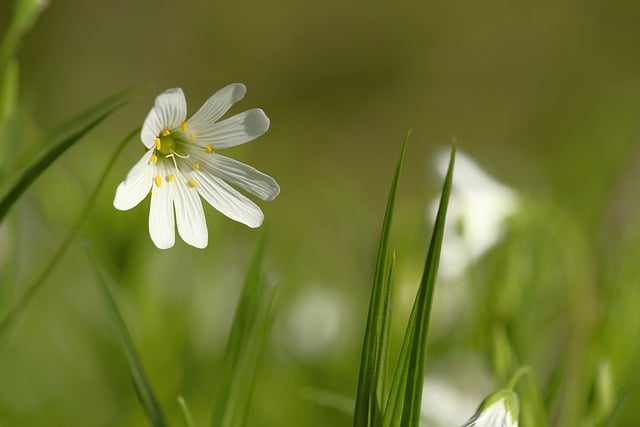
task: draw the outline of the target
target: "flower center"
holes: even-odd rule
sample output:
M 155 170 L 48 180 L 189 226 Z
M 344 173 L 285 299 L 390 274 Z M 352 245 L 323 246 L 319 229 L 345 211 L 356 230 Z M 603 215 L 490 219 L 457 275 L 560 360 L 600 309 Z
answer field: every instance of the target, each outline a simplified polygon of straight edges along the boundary
M 170 154 L 174 152 L 176 146 L 176 142 L 174 138 L 169 135 L 164 136 L 160 136 L 159 139 L 160 143 L 156 145 L 156 150 L 165 156 Z

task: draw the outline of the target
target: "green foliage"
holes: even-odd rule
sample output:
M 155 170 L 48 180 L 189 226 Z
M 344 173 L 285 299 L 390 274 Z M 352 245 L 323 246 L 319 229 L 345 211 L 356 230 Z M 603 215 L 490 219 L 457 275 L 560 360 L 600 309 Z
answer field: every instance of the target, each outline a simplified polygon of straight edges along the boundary
M 414 303 L 406 330 L 398 363 L 392 384 L 383 424 L 385 426 L 418 426 L 420 421 L 420 413 L 422 390 L 430 316 L 444 230 L 446 215 L 452 182 L 456 148 L 455 142 L 452 147 L 449 165 L 442 192 L 429 248 L 420 285 Z
M 37 177 L 42 173 L 61 155 L 80 140 L 95 127 L 120 108 L 130 102 L 134 95 L 135 91 L 131 89 L 127 89 L 107 98 L 86 110 L 61 126 L 58 130 L 54 131 L 50 140 L 43 142 L 42 146 L 47 147 L 33 162 L 24 169 L 6 191 L 0 200 L 0 223 L 12 206 Z
M 388 396 L 384 383 L 388 367 L 389 341 L 389 330 L 391 318 L 391 279 L 395 257 L 389 257 L 389 235 L 399 177 L 408 138 L 407 136 L 396 169 L 389 194 L 378 254 L 363 349 L 353 426 L 418 426 L 420 421 L 420 412 L 429 323 L 448 203 L 451 190 L 456 147 L 453 145 L 447 174 L 445 179 L 431 241 L 422 278 L 414 303 L 406 330 L 399 358 Z
M 246 425 L 247 416 L 255 381 L 255 375 L 260 355 L 271 326 L 274 314 L 274 306 L 278 291 L 277 287 L 266 279 L 262 272 L 262 264 L 266 242 L 265 232 L 258 246 L 247 274 L 241 295 L 237 306 L 221 371 L 221 380 L 214 404 L 211 422 L 212 427 L 240 427 Z
M 54 252 L 50 260 L 37 278 L 20 297 L 11 309 L 0 318 L 0 337 L 4 334 L 10 325 L 19 316 L 39 290 L 40 290 L 55 267 L 64 255 L 70 245 L 74 240 L 90 212 L 102 187 L 103 187 L 108 174 L 120 153 L 128 142 L 140 131 L 136 129 L 123 139 L 116 149 L 112 156 L 105 167 L 94 189 L 64 240 Z
M 389 193 L 380 240 L 373 283 L 363 346 L 361 356 L 359 379 L 354 416 L 354 426 L 376 426 L 381 425 L 383 410 L 385 403 L 385 381 L 387 374 L 389 351 L 389 331 L 391 318 L 392 298 L 392 277 L 394 257 L 390 257 L 389 238 L 400 174 L 408 141 L 410 136 L 410 131 L 405 140 L 397 165 Z
M 182 396 L 178 396 L 177 400 L 183 415 L 184 423 L 185 427 L 195 427 L 195 424 L 192 416 L 186 401 L 185 400 Z
M 149 420 L 150 424 L 154 427 L 165 427 L 167 424 L 163 411 L 147 379 L 140 362 L 132 340 L 114 299 L 95 259 L 87 243 L 85 246 L 85 251 L 94 271 L 96 282 L 102 298 L 113 324 L 118 341 L 125 357 L 131 378 L 138 398 Z

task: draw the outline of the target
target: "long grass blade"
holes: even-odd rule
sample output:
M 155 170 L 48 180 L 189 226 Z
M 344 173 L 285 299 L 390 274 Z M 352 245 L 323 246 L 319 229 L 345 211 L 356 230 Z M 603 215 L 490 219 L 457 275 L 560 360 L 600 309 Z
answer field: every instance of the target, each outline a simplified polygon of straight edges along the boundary
M 54 132 L 53 143 L 45 142 L 41 145 L 49 147 L 43 153 L 24 169 L 6 191 L 0 200 L 0 223 L 13 205 L 38 176 L 62 154 L 80 140 L 90 131 L 117 110 L 128 103 L 133 98 L 134 90 L 127 89 L 112 96 L 94 106 L 62 126 L 59 130 Z
M 420 412 L 429 323 L 436 277 L 439 261 L 447 209 L 451 188 L 456 148 L 454 143 L 452 149 L 448 171 L 444 183 L 437 215 L 421 282 L 414 303 L 405 335 L 384 418 L 384 427 L 418 427 L 420 420 Z
M 212 427 L 239 427 L 245 425 L 248 413 L 248 409 L 254 387 L 256 370 L 263 346 L 273 321 L 275 300 L 277 296 L 277 287 L 271 283 L 266 283 L 262 273 L 262 264 L 266 242 L 266 234 L 263 234 L 250 266 L 237 307 L 231 329 L 226 353 L 223 365 L 221 382 L 214 405 L 211 422 Z
M 391 277 L 392 263 L 389 256 L 389 237 L 401 169 L 410 133 L 408 132 L 401 151 L 389 193 L 381 234 L 369 307 L 367 322 L 362 350 L 358 385 L 353 422 L 354 427 L 367 427 L 380 425 L 384 403 L 389 347 L 389 333 L 391 314 L 391 300 L 392 296 Z
M 13 306 L 0 320 L 0 337 L 4 334 L 8 328 L 16 319 L 43 285 L 51 272 L 65 253 L 69 246 L 76 236 L 87 217 L 96 199 L 106 180 L 107 175 L 112 168 L 118 156 L 126 145 L 141 129 L 136 129 L 124 138 L 117 148 L 100 176 L 99 180 L 77 219 L 74 223 L 66 237 L 36 280 L 28 287 L 26 291 Z
M 178 396 L 177 400 L 180 407 L 182 413 L 185 426 L 186 427 L 196 427 L 195 423 L 192 416 L 186 401 L 182 396 Z
M 85 252 L 93 269 L 95 276 L 97 285 L 113 323 L 116 335 L 125 357 L 136 393 L 141 404 L 150 422 L 153 427 L 163 427 L 167 425 L 165 417 L 161 407 L 145 375 L 141 364 L 136 353 L 135 347 L 113 297 L 95 259 L 88 246 L 89 245 L 85 245 Z

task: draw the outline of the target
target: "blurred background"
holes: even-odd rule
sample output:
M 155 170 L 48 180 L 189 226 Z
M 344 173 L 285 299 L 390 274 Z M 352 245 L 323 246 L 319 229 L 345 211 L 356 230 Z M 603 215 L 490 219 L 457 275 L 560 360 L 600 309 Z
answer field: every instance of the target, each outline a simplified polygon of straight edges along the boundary
M 459 425 L 469 418 L 482 398 L 509 378 L 495 348 L 506 342 L 514 362 L 533 365 L 553 425 L 582 425 L 588 414 L 609 414 L 625 395 L 618 425 L 633 425 L 640 365 L 638 361 L 640 212 L 640 126 L 640 3 L 633 1 L 449 1 L 349 2 L 329 0 L 259 2 L 52 0 L 21 44 L 17 137 L 1 142 L 2 187 L 43 148 L 40 141 L 56 126 L 116 91 L 132 86 L 145 86 L 144 96 L 117 112 L 57 161 L 16 204 L 0 228 L 0 306 L 5 311 L 39 273 L 73 224 L 118 142 L 142 123 L 157 94 L 171 86 L 185 89 L 190 115 L 216 90 L 232 82 L 246 83 L 248 94 L 230 113 L 260 106 L 271 119 L 271 129 L 256 141 L 224 152 L 276 178 L 283 191 L 273 203 L 259 203 L 268 218 L 267 272 L 281 288 L 275 323 L 260 366 L 248 423 L 256 426 L 349 425 L 378 238 L 391 176 L 407 130 L 413 129 L 401 181 L 392 239 L 398 258 L 393 349 L 396 353 L 421 273 L 432 226 L 432 206 L 443 182 L 437 160 L 454 136 L 464 154 L 456 181 L 435 304 L 425 386 L 425 426 Z M 184 395 L 199 426 L 208 422 L 228 332 L 244 275 L 262 231 L 247 229 L 205 206 L 211 242 L 205 251 L 178 242 L 171 251 L 155 249 L 147 232 L 148 199 L 130 212 L 118 212 L 111 206 L 115 188 L 144 150 L 137 138 L 123 151 L 80 234 L 91 241 L 109 278 L 149 377 L 173 423 L 180 426 L 176 395 Z M 12 330 L 0 343 L 0 426 L 132 426 L 146 423 L 80 244 L 75 243 Z M 14 2 L 0 0 L 0 35 L 7 27 Z M 600 403 L 601 390 L 613 390 Z

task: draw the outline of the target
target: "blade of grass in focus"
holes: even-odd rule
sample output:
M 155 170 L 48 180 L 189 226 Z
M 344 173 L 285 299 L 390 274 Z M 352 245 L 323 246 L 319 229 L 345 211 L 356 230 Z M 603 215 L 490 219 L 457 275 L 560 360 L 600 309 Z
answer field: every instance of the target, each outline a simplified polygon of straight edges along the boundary
M 452 148 L 448 171 L 444 183 L 431 241 L 422 278 L 411 313 L 405 334 L 383 421 L 383 427 L 418 427 L 420 420 L 420 414 L 428 333 L 430 316 L 444 230 L 447 209 L 451 188 L 456 149 L 455 142 Z
M 263 234 L 247 274 L 231 328 L 227 350 L 221 371 L 222 376 L 220 385 L 214 405 L 211 422 L 212 427 L 239 427 L 245 425 L 250 401 L 254 385 L 256 369 L 263 345 L 272 324 L 277 287 L 266 282 L 261 269 L 267 237 Z
M 387 202 L 378 251 L 363 345 L 362 350 L 358 385 L 353 422 L 354 427 L 379 426 L 382 420 L 382 411 L 384 407 L 385 381 L 387 370 L 389 347 L 389 333 L 391 314 L 391 302 L 392 296 L 391 275 L 393 268 L 393 257 L 389 257 L 389 238 L 400 174 L 410 132 L 408 132 L 396 167 Z
M 85 245 L 85 252 L 89 260 L 95 275 L 97 285 L 113 323 L 116 335 L 125 357 L 136 393 L 141 404 L 146 413 L 150 423 L 154 427 L 165 427 L 167 424 L 164 414 L 150 385 L 143 370 L 135 349 L 134 345 L 114 299 L 95 259 L 90 250 L 89 245 Z
M 36 280 L 29 286 L 25 292 L 13 306 L 0 320 L 0 337 L 4 334 L 9 326 L 24 309 L 29 302 L 35 295 L 38 290 L 42 287 L 50 273 L 62 257 L 77 234 L 89 213 L 100 191 L 106 180 L 108 174 L 120 153 L 126 145 L 141 129 L 136 129 L 126 136 L 118 146 L 101 175 L 97 184 L 86 203 L 82 211 L 74 223 L 67 236 Z
M 31 164 L 24 168 L 15 180 L 4 193 L 0 201 L 0 223 L 12 206 L 36 178 L 62 154 L 76 143 L 90 131 L 117 110 L 125 105 L 133 99 L 136 89 L 126 89 L 102 101 L 74 118 L 60 127 L 57 131 L 53 132 L 52 142 L 46 142 L 41 145 L 47 147 Z

